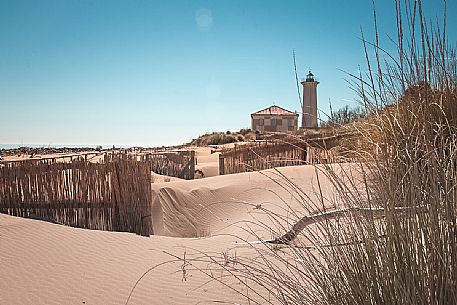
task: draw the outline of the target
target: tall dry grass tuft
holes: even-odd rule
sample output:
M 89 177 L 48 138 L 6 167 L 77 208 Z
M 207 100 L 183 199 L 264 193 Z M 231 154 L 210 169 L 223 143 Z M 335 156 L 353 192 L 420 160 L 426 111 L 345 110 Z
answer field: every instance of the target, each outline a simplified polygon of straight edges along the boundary
M 368 177 L 366 203 L 372 207 L 381 207 L 385 209 L 385 217 L 380 222 L 369 218 L 355 220 L 354 224 L 342 230 L 344 236 L 355 234 L 359 243 L 344 247 L 334 247 L 321 253 L 327 265 L 321 276 L 325 279 L 322 284 L 327 288 L 321 297 L 329 304 L 336 295 L 344 304 L 457 304 L 457 236 L 456 216 L 457 200 L 457 118 L 456 61 L 455 50 L 447 45 L 445 30 L 428 26 L 422 10 L 422 1 L 406 2 L 397 1 L 398 57 L 390 62 L 381 64 L 379 57 L 369 65 L 368 79 L 358 78 L 360 94 L 372 114 L 367 126 L 359 129 L 361 137 L 378 148 L 378 153 L 367 160 L 365 173 Z M 408 213 L 399 215 L 394 207 L 407 207 Z M 405 39 L 404 18 L 410 25 Z M 346 201 L 351 204 L 357 199 L 348 197 Z M 376 41 L 373 48 L 380 50 Z M 375 72 L 370 69 L 374 66 L 378 67 Z
M 218 265 L 230 276 L 245 284 L 245 289 L 238 290 L 253 304 L 279 303 L 284 304 L 457 304 L 457 84 L 457 63 L 455 50 L 447 41 L 445 27 L 430 26 L 424 16 L 422 1 L 395 1 L 398 36 L 398 54 L 388 54 L 379 46 L 377 28 L 375 43 L 363 42 L 367 59 L 368 74 L 354 77 L 353 82 L 369 115 L 366 119 L 354 123 L 351 128 L 358 136 L 357 145 L 350 144 L 361 160 L 359 164 L 318 166 L 316 172 L 322 171 L 332 183 L 335 190 L 335 198 L 325 198 L 318 178 L 316 198 L 312 198 L 279 172 L 274 178 L 313 216 L 293 214 L 298 223 L 290 228 L 284 215 L 270 214 L 274 227 L 268 228 L 277 236 L 275 240 L 260 244 L 249 244 L 257 255 L 255 259 L 237 256 L 236 260 L 227 264 L 227 254 L 222 261 L 212 254 L 202 254 L 199 260 Z M 370 62 L 368 54 L 372 46 L 376 57 Z M 215 279 L 226 284 L 225 279 Z

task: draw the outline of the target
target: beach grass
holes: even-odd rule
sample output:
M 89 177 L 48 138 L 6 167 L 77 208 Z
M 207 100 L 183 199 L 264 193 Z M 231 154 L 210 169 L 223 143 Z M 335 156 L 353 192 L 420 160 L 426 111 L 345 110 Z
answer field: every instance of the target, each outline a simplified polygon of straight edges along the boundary
M 284 215 L 270 213 L 273 225 L 268 228 L 277 239 L 249 245 L 257 252 L 255 259 L 224 254 L 221 259 L 212 254 L 203 254 L 210 264 L 216 265 L 245 286 L 238 290 L 251 304 L 457 304 L 457 132 L 457 65 L 455 49 L 446 39 L 446 23 L 440 26 L 427 22 L 421 0 L 415 1 L 396 1 L 397 54 L 386 53 L 379 44 L 375 18 L 375 42 L 369 42 L 362 38 L 367 60 L 367 75 L 352 75 L 352 84 L 359 94 L 368 117 L 345 127 L 357 133 L 358 142 L 350 147 L 359 158 L 359 162 L 349 165 L 316 165 L 316 194 L 309 196 L 278 170 L 271 178 L 284 186 L 292 197 L 302 202 L 309 215 L 301 215 L 297 212 L 286 216 L 299 222 L 310 215 L 320 215 L 318 220 L 303 225 L 287 239 L 280 239 L 289 229 Z M 324 174 L 331 182 L 335 194 L 334 198 L 324 198 L 318 173 Z M 373 61 L 368 55 L 372 49 L 375 55 Z M 225 284 L 224 279 L 212 278 Z

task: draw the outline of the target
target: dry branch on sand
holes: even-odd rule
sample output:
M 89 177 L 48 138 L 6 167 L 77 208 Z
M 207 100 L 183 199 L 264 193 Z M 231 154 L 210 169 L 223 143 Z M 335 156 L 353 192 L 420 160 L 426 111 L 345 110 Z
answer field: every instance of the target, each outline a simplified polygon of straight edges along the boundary
M 297 221 L 289 231 L 280 237 L 267 241 L 268 243 L 275 244 L 288 244 L 294 240 L 307 226 L 319 222 L 336 219 L 342 217 L 369 217 L 374 218 L 385 217 L 387 210 L 381 207 L 375 208 L 349 207 L 351 208 L 345 208 L 326 211 L 302 217 L 299 221 Z M 412 209 L 418 210 L 422 207 L 394 207 L 393 212 L 397 215 L 399 215 L 411 212 Z

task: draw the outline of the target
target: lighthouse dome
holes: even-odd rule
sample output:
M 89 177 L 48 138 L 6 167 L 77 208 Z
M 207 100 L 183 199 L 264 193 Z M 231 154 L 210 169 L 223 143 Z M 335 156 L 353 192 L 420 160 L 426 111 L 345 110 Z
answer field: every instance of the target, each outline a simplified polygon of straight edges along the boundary
M 306 77 L 306 81 L 309 82 L 314 82 L 315 80 L 314 81 L 314 76 L 312 72 L 309 70 L 309 72 Z

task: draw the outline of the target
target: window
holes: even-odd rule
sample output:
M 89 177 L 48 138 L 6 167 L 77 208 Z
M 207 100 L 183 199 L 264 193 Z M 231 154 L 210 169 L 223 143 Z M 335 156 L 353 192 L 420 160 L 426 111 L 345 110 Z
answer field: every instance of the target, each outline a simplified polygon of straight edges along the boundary
M 258 119 L 258 126 L 264 126 L 264 119 Z
M 288 127 L 293 127 L 294 125 L 294 120 L 292 118 L 288 118 Z

